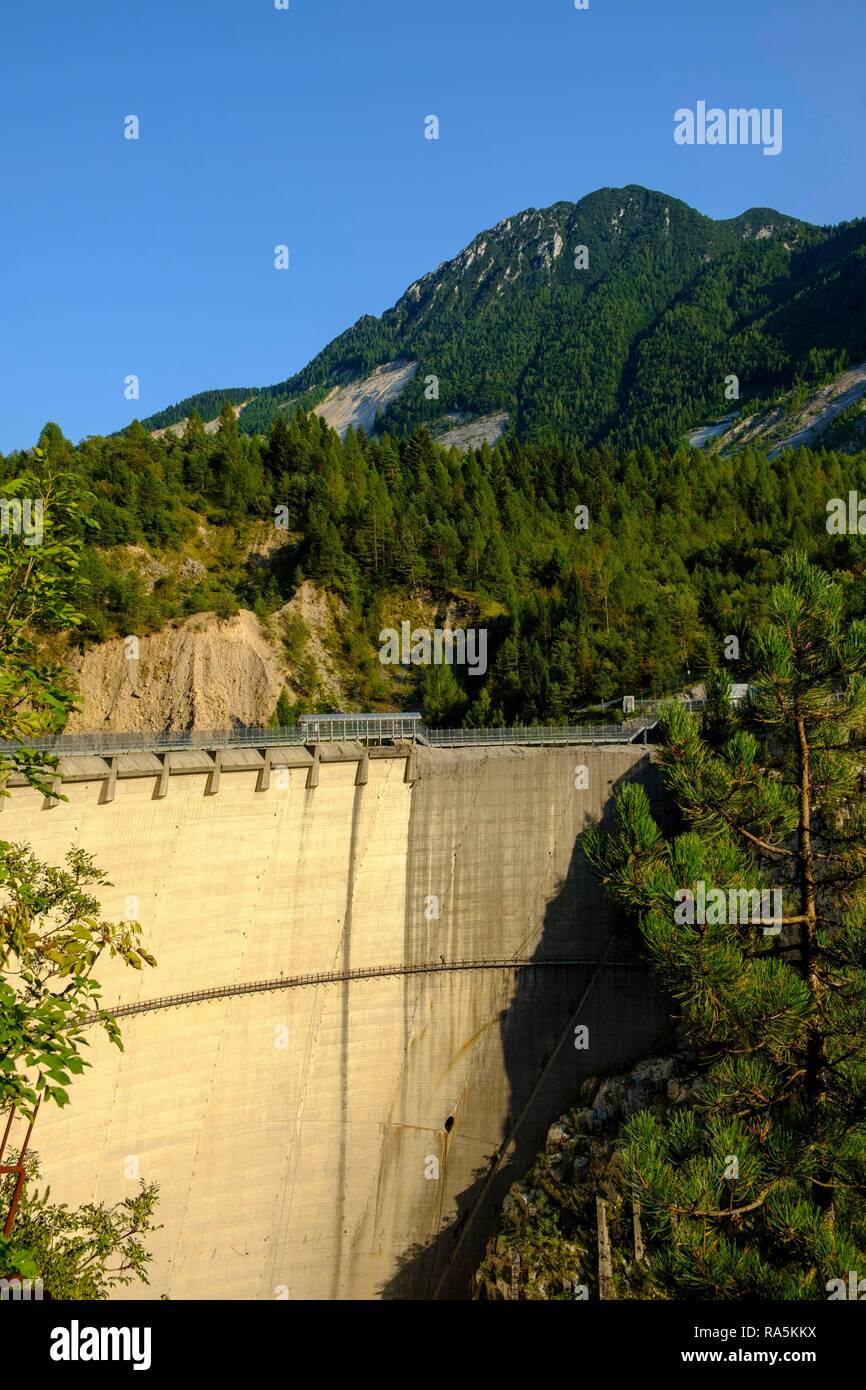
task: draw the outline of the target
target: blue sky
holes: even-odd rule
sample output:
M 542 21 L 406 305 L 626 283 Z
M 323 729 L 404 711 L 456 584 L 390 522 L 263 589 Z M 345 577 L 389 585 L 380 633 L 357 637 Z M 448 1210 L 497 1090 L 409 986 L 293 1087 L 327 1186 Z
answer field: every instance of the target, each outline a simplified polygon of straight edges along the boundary
M 291 374 L 363 313 L 381 313 L 412 281 L 508 214 L 582 196 L 600 186 L 639 183 L 670 193 L 713 216 L 732 216 L 751 206 L 768 206 L 824 224 L 866 214 L 864 171 L 866 8 L 859 0 L 596 0 L 583 12 L 569 0 L 297 0 L 282 12 L 269 0 L 40 0 L 9 0 L 2 17 L 0 75 L 0 450 L 30 445 L 50 418 L 72 439 L 111 431 L 204 388 L 270 384 Z M 782 107 L 785 145 L 775 159 L 752 147 L 679 147 L 673 141 L 673 111 L 701 100 L 717 106 Z M 291 270 L 275 271 L 273 247 L 290 246 Z M 123 139 L 124 117 L 140 117 L 140 140 Z M 424 117 L 439 116 L 441 139 L 424 140 Z M 124 378 L 139 375 L 140 401 L 124 399 Z

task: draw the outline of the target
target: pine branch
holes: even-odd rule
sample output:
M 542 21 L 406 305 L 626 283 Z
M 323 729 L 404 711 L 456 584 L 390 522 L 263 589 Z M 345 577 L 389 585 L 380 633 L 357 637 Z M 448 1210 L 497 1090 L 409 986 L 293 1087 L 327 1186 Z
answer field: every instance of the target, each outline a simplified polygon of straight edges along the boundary
M 666 1210 L 673 1214 L 710 1219 L 734 1218 L 758 1209 L 764 1202 L 769 1195 L 780 1183 L 783 1179 L 776 1179 L 763 1189 L 758 1198 L 748 1204 L 736 1208 L 711 1210 L 700 1210 L 692 1208 L 670 1207 L 662 1204 Z

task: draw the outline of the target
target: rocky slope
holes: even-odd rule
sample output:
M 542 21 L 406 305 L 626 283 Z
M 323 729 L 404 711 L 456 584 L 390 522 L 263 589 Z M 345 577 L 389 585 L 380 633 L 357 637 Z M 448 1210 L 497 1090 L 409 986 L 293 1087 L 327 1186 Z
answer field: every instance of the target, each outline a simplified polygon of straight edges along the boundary
M 396 361 L 379 367 L 365 379 L 353 382 L 343 387 L 335 387 L 314 410 L 342 439 L 350 426 L 370 432 L 377 421 L 377 416 L 384 415 L 391 403 L 403 392 L 418 370 L 418 362 Z
M 732 454 L 749 445 L 765 450 L 771 458 L 788 448 L 825 446 L 844 451 L 862 449 L 866 443 L 866 361 L 835 376 L 829 383 L 811 390 L 791 391 L 777 404 L 764 409 L 735 414 L 691 433 L 688 441 L 695 447 L 710 447 L 724 454 Z
M 588 1078 L 581 1088 L 577 1106 L 550 1126 L 545 1150 L 525 1178 L 513 1185 L 504 1202 L 498 1232 L 490 1241 L 473 1283 L 473 1298 L 489 1300 L 550 1301 L 622 1298 L 664 1298 L 665 1294 L 651 1278 L 645 1264 L 644 1238 L 640 1214 L 625 1195 L 617 1138 L 624 1120 L 643 1109 L 661 1111 L 692 1101 L 698 1084 L 691 1059 L 685 1055 L 646 1058 L 628 1072 L 602 1079 Z
M 153 732 L 184 729 L 223 730 L 239 725 L 261 727 L 273 720 L 281 694 L 295 708 L 326 710 L 393 709 L 417 703 L 417 669 L 379 663 L 377 635 L 358 623 L 340 599 L 306 579 L 298 585 L 291 599 L 262 619 L 246 608 L 227 618 L 205 610 L 178 622 L 167 622 L 159 631 L 110 639 L 77 649 L 69 641 L 52 645 L 51 655 L 73 673 L 80 706 L 68 723 L 67 731 Z M 472 626 L 482 610 L 463 599 L 438 597 L 424 590 L 411 595 L 396 591 L 383 596 L 380 614 L 381 626 L 398 629 L 405 619 L 413 626 L 451 628 Z M 165 555 L 159 560 L 142 546 L 123 546 L 121 567 L 134 571 L 150 590 L 161 581 L 192 584 L 208 576 L 206 565 L 196 558 Z M 269 567 L 281 538 L 272 527 L 259 528 L 242 557 L 249 565 Z M 369 700 L 370 681 L 358 683 L 359 661 L 373 671 L 377 699 Z M 213 557 L 205 543 L 200 550 L 211 562 Z

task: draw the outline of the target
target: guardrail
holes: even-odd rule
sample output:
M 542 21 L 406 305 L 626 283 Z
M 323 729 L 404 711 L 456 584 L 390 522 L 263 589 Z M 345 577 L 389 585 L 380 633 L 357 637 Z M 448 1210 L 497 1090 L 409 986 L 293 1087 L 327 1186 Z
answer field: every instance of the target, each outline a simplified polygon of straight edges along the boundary
M 81 732 L 12 742 L 0 742 L 0 755 L 7 755 L 12 759 L 19 748 L 59 755 L 111 755 L 141 752 L 156 753 L 238 747 L 306 746 L 310 744 L 342 741 L 384 745 L 401 739 L 426 745 L 447 747 L 513 745 L 534 746 L 631 743 L 643 737 L 657 722 L 658 702 L 637 705 L 633 716 L 619 723 L 441 729 L 427 727 L 419 714 L 306 715 L 293 727 L 239 727 L 232 729 L 151 732 L 147 733 Z M 704 708 L 705 700 L 682 701 L 687 710 L 698 711 Z
M 115 755 L 141 752 L 160 753 L 235 747 L 262 748 L 345 741 L 385 745 L 400 739 L 432 746 L 531 745 L 621 743 L 632 742 L 653 725 L 650 719 L 628 720 L 621 724 L 599 725 L 494 727 L 477 729 L 429 729 L 420 721 L 390 719 L 379 723 L 355 719 L 339 720 L 327 716 L 317 720 L 307 720 L 298 727 L 261 728 L 133 733 L 93 732 L 62 735 L 12 742 L 0 742 L 0 753 L 12 759 L 20 748 L 57 755 Z
M 233 746 L 259 747 L 285 745 L 303 746 L 307 741 L 307 735 L 301 727 L 288 728 L 176 731 L 145 733 L 86 732 L 23 740 L 18 744 L 0 741 L 0 753 L 14 754 L 18 747 L 57 754 L 109 754 L 203 750 Z
M 485 745 L 513 745 L 532 746 L 623 743 L 633 742 L 651 727 L 649 719 L 606 725 L 543 726 L 520 726 L 473 729 L 464 728 L 426 730 L 430 745 L 455 747 Z

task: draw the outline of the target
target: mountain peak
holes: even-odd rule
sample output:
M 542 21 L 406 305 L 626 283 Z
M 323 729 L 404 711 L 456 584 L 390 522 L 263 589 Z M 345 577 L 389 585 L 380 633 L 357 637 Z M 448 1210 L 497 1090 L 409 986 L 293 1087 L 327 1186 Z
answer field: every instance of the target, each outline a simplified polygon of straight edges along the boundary
M 451 443 L 474 423 L 495 420 L 497 429 L 536 442 L 553 437 L 568 444 L 610 442 L 675 445 L 693 427 L 730 410 L 723 387 L 730 372 L 749 395 L 790 386 L 798 372 L 866 356 L 864 298 L 866 222 L 843 229 L 818 228 L 769 208 L 752 208 L 729 219 L 712 219 L 669 194 L 632 184 L 595 189 L 576 202 L 562 200 L 546 208 L 528 207 L 481 231 L 457 254 L 416 279 L 381 317 L 364 315 L 290 379 L 242 397 L 241 430 L 263 432 L 274 418 L 302 408 L 334 412 L 333 393 L 353 387 L 367 404 L 366 427 L 404 433 L 422 424 Z M 146 422 L 151 429 L 182 419 L 191 403 L 186 402 Z M 816 343 L 821 350 L 804 366 L 806 352 Z M 340 396 L 340 421 L 352 414 Z

